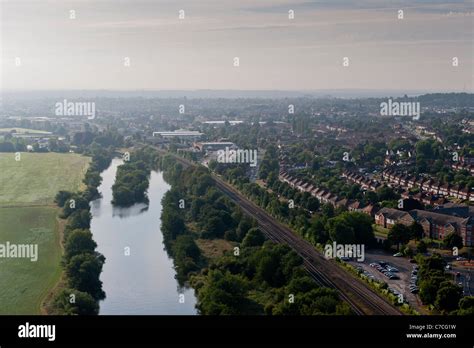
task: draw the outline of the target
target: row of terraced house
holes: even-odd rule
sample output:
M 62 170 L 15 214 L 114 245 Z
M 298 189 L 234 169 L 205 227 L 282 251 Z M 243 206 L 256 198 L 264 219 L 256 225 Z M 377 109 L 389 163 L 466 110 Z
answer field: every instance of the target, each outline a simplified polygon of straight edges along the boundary
M 368 190 L 375 191 L 383 185 L 377 181 L 373 180 L 370 179 L 360 174 L 349 171 L 344 171 L 342 175 L 342 177 L 348 179 L 348 180 L 361 186 L 362 189 Z
M 465 205 L 456 205 L 449 203 L 431 210 L 421 210 L 415 209 L 408 212 L 390 208 L 383 208 L 378 210 L 377 206 L 371 205 L 364 206 L 360 201 L 341 198 L 324 188 L 319 188 L 304 180 L 296 178 L 284 171 L 279 173 L 279 180 L 286 183 L 293 188 L 303 192 L 307 192 L 318 199 L 321 203 L 326 203 L 331 204 L 336 207 L 345 207 L 350 211 L 356 211 L 365 213 L 375 217 L 375 223 L 388 229 L 396 223 L 401 223 L 409 226 L 416 220 L 423 228 L 425 236 L 434 239 L 442 239 L 449 233 L 455 233 L 461 236 L 463 240 L 463 244 L 467 246 L 473 246 L 474 242 L 472 234 L 474 219 L 474 207 L 469 207 Z M 370 189 L 377 189 L 380 185 L 375 186 L 373 181 L 368 181 L 362 182 L 359 177 L 359 185 L 365 184 Z
M 410 193 L 406 188 L 405 191 L 401 193 L 401 197 L 405 199 L 414 199 L 426 205 L 437 206 L 447 203 L 447 199 L 439 195 L 428 192 L 421 192 L 414 194 Z M 352 172 L 347 170 L 343 172 L 342 177 L 353 183 L 360 185 L 362 189 L 370 190 L 375 191 L 383 185 L 379 182 L 368 178 L 357 173 Z M 389 186 L 400 186 L 393 183 Z
M 371 204 L 365 205 L 359 201 L 340 197 L 337 195 L 324 188 L 320 188 L 310 183 L 292 176 L 283 170 L 279 175 L 279 180 L 286 183 L 293 188 L 298 190 L 301 192 L 308 192 L 321 203 L 331 204 L 335 207 L 345 207 L 349 211 L 363 212 L 374 217 L 377 207 Z
M 451 167 L 453 170 L 458 171 L 464 170 L 470 173 L 470 175 L 474 175 L 474 165 L 468 165 L 461 163 L 454 163 L 456 164 L 452 164 Z
M 391 169 L 387 169 L 382 172 L 382 178 L 388 182 L 389 186 L 401 187 L 406 190 L 414 188 L 418 188 L 423 192 L 435 195 L 440 195 L 446 197 L 452 197 L 464 200 L 474 201 L 474 194 L 471 188 L 467 187 L 461 187 L 458 185 L 452 185 L 448 183 L 442 184 L 435 180 L 428 178 L 420 178 L 399 173 Z

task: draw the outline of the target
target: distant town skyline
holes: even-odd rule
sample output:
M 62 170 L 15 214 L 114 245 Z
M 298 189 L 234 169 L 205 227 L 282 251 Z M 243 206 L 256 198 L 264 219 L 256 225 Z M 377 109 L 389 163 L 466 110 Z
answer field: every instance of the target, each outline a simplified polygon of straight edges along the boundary
M 2 56 L 0 81 L 2 90 L 262 90 L 307 91 L 352 89 L 379 90 L 463 91 L 473 92 L 474 46 L 473 41 L 474 11 L 471 1 L 402 0 L 394 2 L 366 0 L 357 1 L 345 0 L 300 1 L 296 0 L 228 1 L 156 0 L 118 1 L 0 0 Z

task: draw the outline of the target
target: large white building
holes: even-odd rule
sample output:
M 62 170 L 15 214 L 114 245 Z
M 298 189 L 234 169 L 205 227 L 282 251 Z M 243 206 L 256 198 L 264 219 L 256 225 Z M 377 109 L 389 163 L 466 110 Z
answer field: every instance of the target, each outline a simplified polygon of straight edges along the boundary
M 177 138 L 185 140 L 196 140 L 200 138 L 200 137 L 204 134 L 198 131 L 178 130 L 174 130 L 176 131 L 165 131 L 153 132 L 153 137 L 159 136 L 163 138 Z

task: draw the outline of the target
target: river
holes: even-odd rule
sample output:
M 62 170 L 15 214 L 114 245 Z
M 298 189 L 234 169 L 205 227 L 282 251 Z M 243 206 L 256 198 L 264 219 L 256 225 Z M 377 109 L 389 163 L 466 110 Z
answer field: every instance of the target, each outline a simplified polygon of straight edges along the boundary
M 196 300 L 193 289 L 180 288 L 175 278 L 176 273 L 173 267 L 173 263 L 164 249 L 163 236 L 160 229 L 162 208 L 161 200 L 170 187 L 164 180 L 161 172 L 152 171 L 150 179 L 150 184 L 148 192 L 149 200 L 149 205 L 137 204 L 128 208 L 114 208 L 111 203 L 112 197 L 112 188 L 115 178 L 117 167 L 123 163 L 121 159 L 113 159 L 110 167 L 101 173 L 102 182 L 98 189 L 103 197 L 91 202 L 91 229 L 94 239 L 98 245 L 97 250 L 107 258 L 100 278 L 103 283 L 103 289 L 106 294 L 106 299 L 100 302 L 100 315 L 191 315 L 196 314 L 195 304 Z

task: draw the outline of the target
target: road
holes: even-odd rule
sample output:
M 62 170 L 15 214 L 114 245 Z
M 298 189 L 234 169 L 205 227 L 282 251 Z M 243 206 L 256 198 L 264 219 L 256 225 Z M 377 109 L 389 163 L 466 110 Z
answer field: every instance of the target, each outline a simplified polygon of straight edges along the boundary
M 472 276 L 472 270 L 461 267 L 452 266 L 452 271 L 448 272 L 453 278 L 454 282 L 461 286 L 462 286 L 464 295 L 467 296 L 472 296 L 474 293 L 474 282 Z M 459 277 L 455 274 L 459 272 Z
M 269 239 L 279 243 L 284 243 L 288 245 L 298 254 L 303 258 L 305 267 L 309 273 L 319 285 L 336 289 L 339 293 L 340 297 L 348 303 L 357 315 L 399 315 L 403 314 L 399 310 L 357 278 L 337 265 L 334 261 L 325 259 L 310 243 L 294 233 L 292 230 L 278 222 L 264 210 L 250 201 L 218 176 L 213 174 L 217 187 L 237 204 L 243 211 L 257 220 L 262 231 L 266 234 Z M 192 162 L 177 156 L 174 157 L 185 166 L 194 165 Z M 161 148 L 157 150 L 164 152 Z

